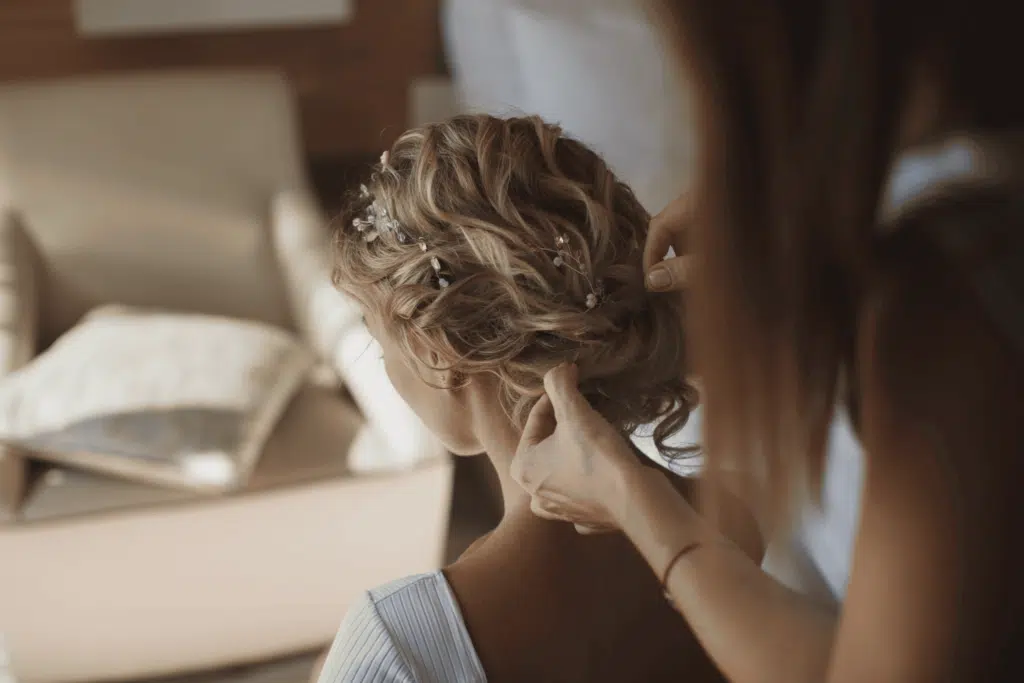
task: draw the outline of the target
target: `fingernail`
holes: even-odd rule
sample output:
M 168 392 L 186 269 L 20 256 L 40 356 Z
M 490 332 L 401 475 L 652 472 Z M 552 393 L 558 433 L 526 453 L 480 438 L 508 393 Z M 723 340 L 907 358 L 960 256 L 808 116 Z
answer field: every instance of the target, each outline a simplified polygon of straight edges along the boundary
M 667 288 L 671 285 L 671 275 L 662 268 L 654 268 L 649 273 L 647 277 L 648 285 L 650 289 L 659 290 Z

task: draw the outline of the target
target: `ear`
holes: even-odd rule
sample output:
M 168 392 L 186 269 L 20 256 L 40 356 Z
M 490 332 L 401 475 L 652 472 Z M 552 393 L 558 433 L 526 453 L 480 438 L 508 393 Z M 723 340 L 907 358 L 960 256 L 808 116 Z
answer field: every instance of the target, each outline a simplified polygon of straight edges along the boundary
M 439 353 L 434 349 L 430 348 L 419 339 L 414 339 L 412 345 L 418 371 L 422 379 L 432 386 L 450 391 L 456 391 L 465 384 L 465 376 L 458 371 L 443 367 L 444 363 Z
M 439 354 L 433 350 L 425 349 L 421 347 L 417 355 L 422 375 L 430 384 L 438 388 L 450 391 L 458 386 L 456 379 L 457 372 L 442 367 L 442 361 Z

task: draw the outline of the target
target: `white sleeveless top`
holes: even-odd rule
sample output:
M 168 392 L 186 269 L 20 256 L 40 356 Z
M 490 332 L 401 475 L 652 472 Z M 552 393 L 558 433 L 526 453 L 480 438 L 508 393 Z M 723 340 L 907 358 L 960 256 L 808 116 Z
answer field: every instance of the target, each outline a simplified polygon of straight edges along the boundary
M 399 579 L 364 593 L 349 610 L 337 634 L 319 678 L 319 683 L 486 683 L 486 677 L 469 635 L 454 595 L 442 572 L 437 571 Z

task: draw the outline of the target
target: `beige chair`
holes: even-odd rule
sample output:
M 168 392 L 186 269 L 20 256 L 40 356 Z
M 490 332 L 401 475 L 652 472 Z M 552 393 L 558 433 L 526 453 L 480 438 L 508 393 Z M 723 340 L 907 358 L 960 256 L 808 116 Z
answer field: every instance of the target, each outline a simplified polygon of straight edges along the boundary
M 359 410 L 336 388 L 313 382 L 290 404 L 245 491 L 213 499 L 65 470 L 51 470 L 30 491 L 17 517 L 0 525 L 0 630 L 18 683 L 132 679 L 243 663 L 324 646 L 331 638 L 348 604 L 362 589 L 393 577 L 436 568 L 442 560 L 451 486 L 451 461 L 408 413 L 399 412 L 375 357 L 376 371 L 334 365 L 343 380 L 350 376 Z M 329 287 L 324 222 L 306 187 L 292 102 L 284 79 L 270 72 L 139 75 L 0 87 L 0 223 L 22 226 L 35 253 L 38 306 L 27 312 L 40 348 L 52 342 L 94 306 L 111 302 L 235 316 L 276 324 L 304 337 L 331 367 L 353 335 L 365 334 L 354 306 Z M 388 449 L 401 436 L 402 456 L 380 452 L 387 471 L 355 474 L 350 466 L 352 444 L 362 445 L 362 470 L 373 470 L 373 448 Z M 0 372 L 25 362 L 22 345 L 0 340 Z M 18 469 L 18 455 L 0 455 L 3 477 Z M 17 316 L 18 306 L 7 305 L 5 316 Z

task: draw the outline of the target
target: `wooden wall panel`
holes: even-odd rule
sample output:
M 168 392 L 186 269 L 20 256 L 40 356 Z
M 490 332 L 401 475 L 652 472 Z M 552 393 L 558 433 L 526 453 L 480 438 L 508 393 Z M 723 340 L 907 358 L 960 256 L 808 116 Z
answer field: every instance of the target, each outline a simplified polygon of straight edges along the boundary
M 308 152 L 313 158 L 335 158 L 372 154 L 402 130 L 407 119 L 408 85 L 415 77 L 437 73 L 443 69 L 437 0 L 357 0 L 354 20 L 338 27 L 273 29 L 232 33 L 86 39 L 75 34 L 72 0 L 0 0 L 0 83 L 122 71 L 203 68 L 276 67 L 288 74 L 297 93 Z

